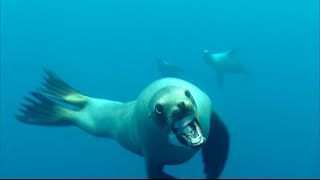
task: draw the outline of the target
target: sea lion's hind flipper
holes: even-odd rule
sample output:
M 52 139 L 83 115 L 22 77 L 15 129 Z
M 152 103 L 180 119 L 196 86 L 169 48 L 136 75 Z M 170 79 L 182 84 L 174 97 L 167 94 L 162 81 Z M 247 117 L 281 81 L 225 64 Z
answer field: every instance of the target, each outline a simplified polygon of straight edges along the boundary
M 76 90 L 58 76 L 54 73 L 48 69 L 44 68 L 44 72 L 46 73 L 47 77 L 44 78 L 46 82 L 43 82 L 45 89 L 43 89 L 43 93 L 46 93 L 46 97 L 47 96 L 51 98 L 77 107 L 81 109 L 82 108 L 86 105 L 88 101 L 88 97 L 87 97 Z
M 20 104 L 26 109 L 19 109 L 24 114 L 20 115 L 14 115 L 17 119 L 25 123 L 43 125 L 68 125 L 74 123 L 77 112 L 81 110 L 85 107 L 87 103 L 89 98 L 73 88 L 55 74 L 49 70 L 44 68 L 44 71 L 48 77 L 44 77 L 43 87 L 38 90 L 34 92 L 30 92 L 33 98 L 25 97 L 24 99 L 30 103 L 28 104 Z
M 210 129 L 209 136 L 206 143 L 204 145 L 202 149 L 202 155 L 204 166 L 204 171 L 207 179 L 215 179 L 219 178 L 225 166 L 228 157 L 229 151 L 229 134 L 228 130 L 226 126 L 217 114 L 218 113 L 214 112 L 211 115 Z
M 40 92 L 30 92 L 33 98 L 34 99 L 27 97 L 23 98 L 28 102 L 28 104 L 22 103 L 20 104 L 25 108 L 23 109 L 18 109 L 23 113 L 19 115 L 17 114 L 14 115 L 15 118 L 20 121 L 27 124 L 41 125 L 54 126 L 64 126 L 71 125 L 75 111 L 64 108 L 48 98 L 43 94 Z

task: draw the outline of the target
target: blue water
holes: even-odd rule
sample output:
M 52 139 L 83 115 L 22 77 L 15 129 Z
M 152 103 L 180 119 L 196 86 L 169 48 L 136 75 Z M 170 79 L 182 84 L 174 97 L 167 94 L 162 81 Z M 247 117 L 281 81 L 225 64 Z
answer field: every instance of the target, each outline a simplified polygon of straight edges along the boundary
M 207 93 L 228 126 L 231 136 L 231 152 L 221 178 L 320 178 L 319 83 L 319 1 L 315 0 L 302 1 L 284 0 L 250 0 L 246 1 L 232 0 L 219 1 L 215 0 L 154 1 L 76 0 L 65 1 L 59 0 L 44 1 L 38 0 L 1 0 L 1 81 L 0 178 L 146 178 L 145 168 L 143 159 L 125 150 L 112 140 L 93 137 L 74 127 L 51 127 L 29 126 L 14 119 L 12 114 L 17 113 L 24 96 L 41 85 L 44 67 L 51 69 L 74 87 L 87 95 L 126 102 L 135 99 L 141 90 L 147 85 L 160 77 L 154 58 L 158 56 L 185 69 L 182 78 L 193 83 Z M 253 76 L 230 75 L 225 77 L 224 88 L 218 88 L 215 72 L 205 64 L 201 57 L 202 49 L 208 49 L 215 52 L 227 51 L 233 48 L 239 48 L 242 62 L 251 69 Z M 198 153 L 192 160 L 183 165 L 166 167 L 166 171 L 179 177 L 190 178 L 203 178 L 203 167 Z

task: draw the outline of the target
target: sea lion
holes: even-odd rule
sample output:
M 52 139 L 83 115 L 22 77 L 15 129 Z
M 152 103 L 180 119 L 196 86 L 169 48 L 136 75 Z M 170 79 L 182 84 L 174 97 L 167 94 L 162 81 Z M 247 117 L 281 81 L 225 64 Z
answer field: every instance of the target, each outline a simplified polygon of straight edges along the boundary
M 158 57 L 155 59 L 159 70 L 162 77 L 179 77 L 183 72 L 184 74 L 184 70 L 180 67 L 176 65 L 170 64 L 161 57 Z
M 92 135 L 112 139 L 119 143 L 124 148 L 144 158 L 146 166 L 146 170 L 148 178 L 177 178 L 166 173 L 163 169 L 165 165 L 175 165 L 183 163 L 189 160 L 201 149 L 205 175 L 208 178 L 218 178 L 221 174 L 224 168 L 229 152 L 229 133 L 225 124 L 220 118 L 208 96 L 196 86 L 184 80 L 175 78 L 163 78 L 156 80 L 150 84 L 139 94 L 137 98 L 131 101 L 123 102 L 91 97 L 84 94 L 72 87 L 50 70 L 43 69 L 47 76 L 42 88 L 36 91 L 31 91 L 32 98 L 25 96 L 24 99 L 29 103 L 20 103 L 24 108 L 20 110 L 23 114 L 15 114 L 15 118 L 21 122 L 32 125 L 47 126 L 75 126 Z
M 221 88 L 223 86 L 224 76 L 226 74 L 236 74 L 249 75 L 251 74 L 245 66 L 237 59 L 236 54 L 238 53 L 239 49 L 233 49 L 228 51 L 220 53 L 211 53 L 210 54 L 208 50 L 203 50 L 203 58 L 207 64 L 215 70 L 217 74 L 217 78 L 218 86 Z

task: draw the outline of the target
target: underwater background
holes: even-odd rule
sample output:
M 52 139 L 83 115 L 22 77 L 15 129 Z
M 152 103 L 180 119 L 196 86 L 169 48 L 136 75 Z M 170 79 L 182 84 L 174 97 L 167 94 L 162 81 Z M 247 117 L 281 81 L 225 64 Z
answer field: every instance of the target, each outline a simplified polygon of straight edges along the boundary
M 53 71 L 72 86 L 87 95 L 125 102 L 134 100 L 147 85 L 161 76 L 155 62 L 156 57 L 161 56 L 165 60 L 184 69 L 181 78 L 193 83 L 209 95 L 220 115 L 227 125 L 230 132 L 231 141 L 230 154 L 221 178 L 320 178 L 319 79 L 319 0 L 246 0 L 200 0 L 154 1 L 142 0 L 137 1 L 123 0 L 1 0 L 1 81 L 0 178 L 146 178 L 145 167 L 143 159 L 122 148 L 113 140 L 94 137 L 75 127 L 46 127 L 25 125 L 16 120 L 13 115 L 19 112 L 20 104 L 27 93 L 41 87 L 44 66 Z M 239 47 L 239 58 L 250 69 L 252 76 L 226 75 L 223 88 L 218 88 L 216 73 L 202 60 L 202 50 L 207 49 L 213 52 L 222 52 Z M 180 178 L 204 178 L 200 152 L 191 161 L 178 166 L 166 166 L 165 171 Z

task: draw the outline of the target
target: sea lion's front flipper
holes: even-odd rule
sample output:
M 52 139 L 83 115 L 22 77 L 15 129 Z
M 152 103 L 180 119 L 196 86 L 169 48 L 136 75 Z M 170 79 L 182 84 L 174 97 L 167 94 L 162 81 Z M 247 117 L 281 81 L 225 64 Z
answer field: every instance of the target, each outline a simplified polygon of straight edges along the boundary
M 216 112 L 213 112 L 211 115 L 210 129 L 209 136 L 206 143 L 204 145 L 202 149 L 202 155 L 204 166 L 204 170 L 207 179 L 215 179 L 219 178 L 225 166 L 225 164 L 227 160 L 229 152 L 229 134 L 228 130 L 226 126 L 222 121 Z
M 177 179 L 177 178 L 171 175 L 170 175 L 163 171 L 164 167 L 165 166 L 159 165 L 155 165 L 149 162 L 149 164 L 147 161 L 146 166 L 146 167 L 148 179 Z

